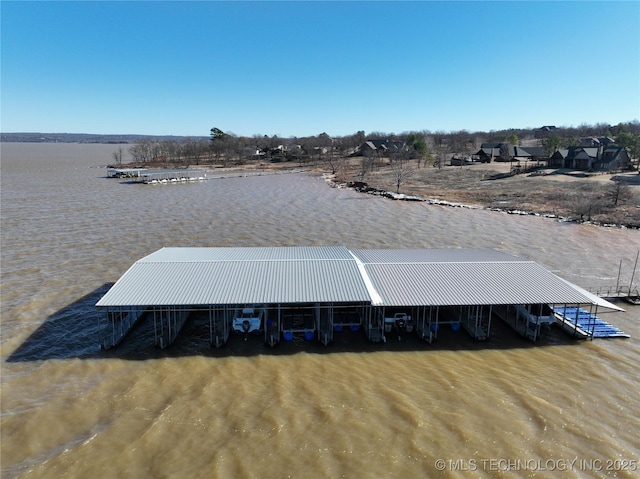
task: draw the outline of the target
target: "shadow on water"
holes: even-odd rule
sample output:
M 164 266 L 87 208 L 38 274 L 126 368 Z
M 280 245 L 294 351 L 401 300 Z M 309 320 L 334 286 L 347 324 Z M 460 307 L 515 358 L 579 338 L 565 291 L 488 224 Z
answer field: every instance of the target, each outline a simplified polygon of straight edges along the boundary
M 100 348 L 100 329 L 103 324 L 100 314 L 96 311 L 95 304 L 108 290 L 112 284 L 106 284 L 49 316 L 8 358 L 6 362 L 24 362 L 54 359 L 100 359 L 115 358 L 135 361 L 152 359 L 194 356 L 219 358 L 226 357 L 248 357 L 262 355 L 290 355 L 302 353 L 315 354 L 425 351 L 488 350 L 516 349 L 574 345 L 580 343 L 555 327 L 550 328 L 536 343 L 525 340 L 499 319 L 492 320 L 490 340 L 486 341 L 476 341 L 463 330 L 454 331 L 449 325 L 441 325 L 437 340 L 430 344 L 423 341 L 413 334 L 388 334 L 386 343 L 369 343 L 362 330 L 335 332 L 333 341 L 327 347 L 316 341 L 307 341 L 297 336 L 291 341 L 282 341 L 274 347 L 266 345 L 261 336 L 231 336 L 226 344 L 218 349 L 210 347 L 208 321 L 196 317 L 188 319 L 175 343 L 169 348 L 161 350 L 154 345 L 154 331 L 153 320 L 148 314 L 144 316 L 117 348 L 105 351 Z
M 109 283 L 102 286 L 51 315 L 7 358 L 7 362 L 20 362 L 53 359 L 84 358 L 93 358 L 102 356 L 99 344 L 99 329 L 100 325 L 99 316 L 95 307 L 96 302 L 106 293 L 113 283 Z

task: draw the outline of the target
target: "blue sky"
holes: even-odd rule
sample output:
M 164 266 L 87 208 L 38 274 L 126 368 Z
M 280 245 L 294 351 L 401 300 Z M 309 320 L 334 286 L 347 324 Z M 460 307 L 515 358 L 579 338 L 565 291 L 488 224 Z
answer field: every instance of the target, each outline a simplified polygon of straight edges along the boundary
M 326 132 L 337 137 L 361 130 L 399 133 L 409 131 L 483 131 L 551 125 L 564 126 L 637 120 L 640 116 L 640 1 L 429 2 L 19 2 L 1 1 L 1 132 L 56 132 L 207 136 L 212 126 L 239 135 L 307 136 Z

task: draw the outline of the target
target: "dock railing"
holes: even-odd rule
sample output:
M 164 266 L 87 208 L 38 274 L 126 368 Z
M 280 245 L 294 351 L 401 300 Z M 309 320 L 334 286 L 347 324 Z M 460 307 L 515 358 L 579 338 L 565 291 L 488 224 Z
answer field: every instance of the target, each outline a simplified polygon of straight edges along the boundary
M 640 291 L 638 287 L 634 285 L 630 287 L 628 286 L 605 286 L 591 287 L 586 289 L 594 294 L 600 297 L 607 298 L 627 298 L 640 297 Z

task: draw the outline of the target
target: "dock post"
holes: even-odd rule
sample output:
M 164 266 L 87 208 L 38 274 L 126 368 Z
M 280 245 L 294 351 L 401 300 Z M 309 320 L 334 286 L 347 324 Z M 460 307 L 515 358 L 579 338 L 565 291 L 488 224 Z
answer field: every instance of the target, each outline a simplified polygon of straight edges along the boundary
M 629 297 L 632 294 L 633 282 L 636 270 L 638 264 L 638 260 L 640 256 L 640 249 L 637 254 L 633 270 L 629 286 Z
M 101 347 L 106 350 L 117 346 L 132 329 L 142 317 L 146 310 L 144 306 L 137 306 L 126 309 L 121 309 L 117 307 L 113 309 L 107 308 L 105 312 L 105 326 L 102 328 L 106 331 L 101 332 Z
M 210 305 L 208 309 L 209 315 L 210 341 L 210 347 L 213 343 L 213 325 L 212 312 L 212 308 Z
M 492 305 L 489 305 L 489 314 L 488 318 L 487 335 L 487 339 L 491 338 L 490 337 L 490 333 L 492 314 Z

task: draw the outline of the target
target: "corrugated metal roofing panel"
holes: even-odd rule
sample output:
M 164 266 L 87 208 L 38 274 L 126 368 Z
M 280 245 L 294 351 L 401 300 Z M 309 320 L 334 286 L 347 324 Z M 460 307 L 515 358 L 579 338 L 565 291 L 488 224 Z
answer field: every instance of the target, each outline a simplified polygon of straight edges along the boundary
M 194 248 L 188 247 L 165 247 L 139 260 L 141 262 L 195 262 L 218 261 L 275 261 L 298 260 L 327 260 L 334 259 L 353 260 L 348 249 L 342 246 L 309 246 L 305 247 L 198 247 Z
M 97 307 L 120 306 L 238 304 L 262 303 L 365 302 L 391 306 L 430 305 L 470 305 L 548 303 L 595 304 L 593 298 L 577 287 L 554 275 L 536 263 L 490 249 L 408 250 L 354 250 L 352 255 L 345 247 L 326 246 L 322 247 L 248 248 L 164 248 L 136 262 L 97 303 Z M 603 299 L 597 303 L 606 306 Z
M 590 303 L 587 298 L 567 283 L 534 262 L 496 262 L 494 263 L 435 263 L 413 264 L 367 264 L 365 267 L 385 305 L 392 306 L 423 305 L 479 305 L 502 304 L 555 303 Z
M 357 302 L 368 301 L 369 297 L 355 261 L 333 260 L 315 261 L 243 261 L 239 262 L 225 261 L 199 262 L 138 262 L 128 270 L 97 304 L 97 306 L 136 305 L 195 305 L 218 304 L 334 302 Z
M 526 260 L 492 249 L 455 249 L 372 249 L 371 250 L 359 249 L 352 250 L 353 254 L 364 263 L 396 263 L 455 262 L 517 261 L 521 262 Z

